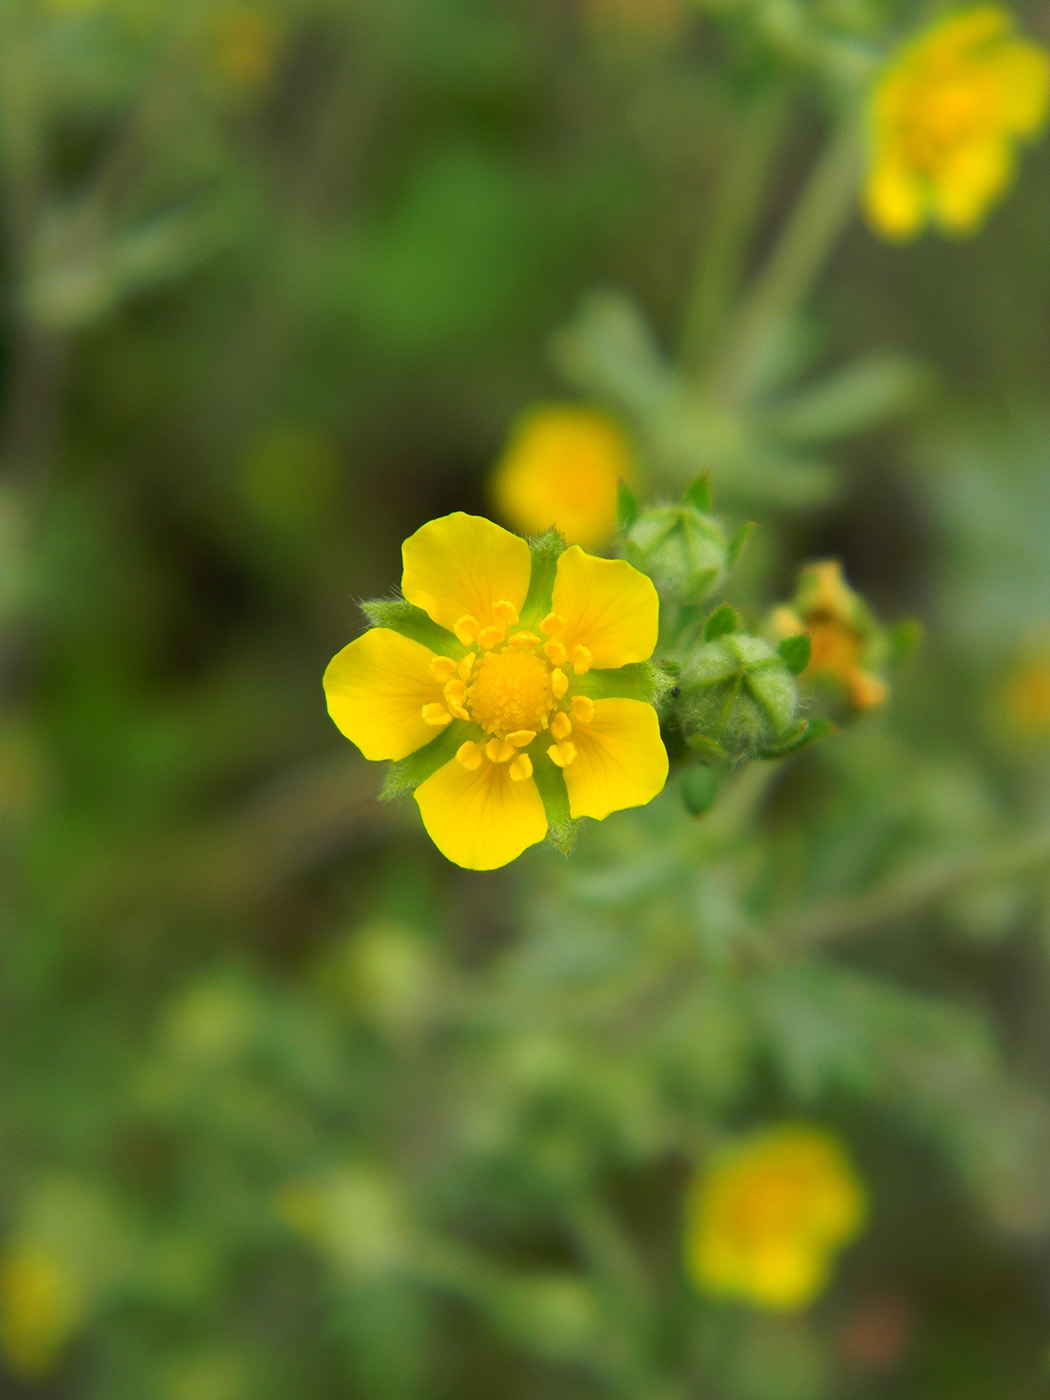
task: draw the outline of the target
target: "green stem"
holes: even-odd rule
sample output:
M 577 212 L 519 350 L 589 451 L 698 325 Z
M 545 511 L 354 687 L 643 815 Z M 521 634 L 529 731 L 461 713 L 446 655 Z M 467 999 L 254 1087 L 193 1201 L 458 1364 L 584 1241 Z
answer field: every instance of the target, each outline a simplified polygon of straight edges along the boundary
M 824 947 L 900 921 L 967 889 L 1009 878 L 1022 876 L 1050 863 L 1050 828 L 1006 843 L 983 855 L 972 854 L 929 862 L 875 889 L 856 896 L 837 896 L 815 902 L 801 912 L 784 917 L 765 928 L 763 939 L 763 954 L 774 961 L 803 956 Z
M 767 187 L 769 167 L 781 132 L 786 99 L 782 90 L 775 90 L 754 103 L 744 117 L 718 189 L 706 236 L 701 238 L 683 318 L 680 345 L 680 361 L 686 369 L 697 367 L 707 356 L 727 310 L 738 288 L 763 194 Z
M 852 112 L 831 140 L 813 170 L 790 215 L 777 244 L 738 313 L 728 341 L 730 349 L 718 373 L 718 389 L 731 400 L 739 403 L 747 394 L 756 364 L 762 359 L 771 338 L 796 311 L 808 295 L 817 276 L 852 214 L 857 196 L 862 150 L 860 121 Z

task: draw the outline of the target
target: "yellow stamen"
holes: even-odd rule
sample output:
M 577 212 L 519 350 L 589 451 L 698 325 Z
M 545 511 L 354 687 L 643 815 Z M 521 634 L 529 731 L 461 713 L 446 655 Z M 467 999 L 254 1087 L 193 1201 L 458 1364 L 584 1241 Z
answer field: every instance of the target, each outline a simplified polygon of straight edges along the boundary
M 519 754 L 511 763 L 509 769 L 510 775 L 513 781 L 525 781 L 533 775 L 533 766 L 531 758 L 526 754 Z
M 572 658 L 573 669 L 577 675 L 581 675 L 585 673 L 590 669 L 592 662 L 592 655 L 587 647 L 580 645 L 573 647 Z
M 505 600 L 498 600 L 493 606 L 493 616 L 505 626 L 512 626 L 517 624 L 519 620 L 519 615 L 511 603 Z
M 466 701 L 466 686 L 463 680 L 455 679 L 448 682 L 444 688 L 444 694 L 449 710 L 458 718 L 469 720 L 470 716 L 465 707 Z
M 550 725 L 550 732 L 554 739 L 560 741 L 567 739 L 572 730 L 572 725 L 568 714 L 560 710 L 552 719 Z
M 431 703 L 423 706 L 421 712 L 422 718 L 425 723 L 434 727 L 444 727 L 451 722 L 452 716 L 444 706 L 438 703 Z
M 485 754 L 493 762 L 498 764 L 506 762 L 515 756 L 516 752 L 514 746 L 505 740 L 493 737 L 485 744 Z
M 565 627 L 565 619 L 559 614 L 551 612 L 544 619 L 540 624 L 540 630 L 545 634 L 549 636 L 553 636 L 557 635 L 563 631 Z
M 536 736 L 536 731 L 523 729 L 509 733 L 506 737 L 507 741 L 517 748 L 522 748 L 528 745 Z
M 456 754 L 456 759 L 459 764 L 469 771 L 476 771 L 481 765 L 483 761 L 483 751 L 481 745 L 471 741 L 466 741 L 458 748 Z
M 528 630 L 524 630 L 516 633 L 510 637 L 508 644 L 512 650 L 522 650 L 534 647 L 540 644 L 541 638 L 533 632 Z
M 490 624 L 479 631 L 477 638 L 479 645 L 483 648 L 490 649 L 496 647 L 503 641 L 506 630 L 506 625 Z
M 565 694 L 568 688 L 569 682 L 565 672 L 557 668 L 551 672 L 550 682 L 553 693 L 556 698 L 560 700 Z
M 569 766 L 576 759 L 576 748 L 571 742 L 564 741 L 551 746 L 547 749 L 548 756 L 555 765 L 561 768 Z
M 469 615 L 464 615 L 453 624 L 453 631 L 458 640 L 465 646 L 472 645 L 477 638 L 480 625 L 477 619 Z
M 555 703 L 551 673 L 545 658 L 529 651 L 516 651 L 509 648 L 484 655 L 475 670 L 468 703 L 473 718 L 484 730 L 501 738 L 520 731 L 538 732 L 544 726 Z
M 429 674 L 436 682 L 443 684 L 451 679 L 456 673 L 456 663 L 448 657 L 438 656 L 430 663 Z
M 464 682 L 468 681 L 472 672 L 476 658 L 476 653 L 470 652 L 461 659 L 457 668 L 459 676 Z
M 555 639 L 551 639 L 544 644 L 543 651 L 554 666 L 563 666 L 569 656 L 567 650 L 563 643 Z
M 591 722 L 594 716 L 595 709 L 593 700 L 587 696 L 575 695 L 571 701 L 572 716 L 575 723 L 586 724 Z

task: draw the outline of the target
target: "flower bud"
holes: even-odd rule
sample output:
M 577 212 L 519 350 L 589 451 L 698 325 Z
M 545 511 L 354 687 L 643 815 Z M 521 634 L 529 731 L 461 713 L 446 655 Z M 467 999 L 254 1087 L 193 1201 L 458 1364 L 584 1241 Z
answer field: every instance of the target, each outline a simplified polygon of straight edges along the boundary
M 794 676 L 782 656 L 757 637 L 733 631 L 702 644 L 685 657 L 678 681 L 679 695 L 678 712 L 685 737 L 692 747 L 733 757 L 754 757 L 776 749 L 791 729 L 798 709 L 798 694 Z
M 729 546 L 724 529 L 717 519 L 699 509 L 688 495 L 680 505 L 652 508 L 639 512 L 626 528 L 624 553 L 629 562 L 652 579 L 662 600 L 694 605 L 703 601 L 723 580 L 729 566 Z

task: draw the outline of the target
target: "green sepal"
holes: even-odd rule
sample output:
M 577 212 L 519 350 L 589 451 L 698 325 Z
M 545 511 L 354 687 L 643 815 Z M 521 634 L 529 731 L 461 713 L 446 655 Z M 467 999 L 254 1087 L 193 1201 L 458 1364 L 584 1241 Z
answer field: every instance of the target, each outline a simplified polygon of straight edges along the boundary
M 776 744 L 758 753 L 757 758 L 768 760 L 776 760 L 797 752 L 831 733 L 837 732 L 837 727 L 825 717 L 810 721 L 801 720 L 785 733 Z
M 923 624 L 916 619 L 908 619 L 898 623 L 889 630 L 888 643 L 888 663 L 891 668 L 896 668 L 911 657 L 921 645 L 924 634 Z
M 702 762 L 687 768 L 682 774 L 680 782 L 680 793 L 686 809 L 694 816 L 701 816 L 711 808 L 716 800 L 718 787 L 718 778 L 714 769 Z
M 781 641 L 777 649 L 788 668 L 796 676 L 801 675 L 809 664 L 812 650 L 810 637 L 805 633 L 799 633 L 788 636 Z
M 617 497 L 616 504 L 617 522 L 619 530 L 624 533 L 632 526 L 638 517 L 640 508 L 637 497 L 631 489 L 624 481 L 620 480 L 617 487 Z
M 461 743 L 478 735 L 477 727 L 460 720 L 454 720 L 429 743 L 403 759 L 391 763 L 378 799 L 384 802 L 411 792 L 447 762 L 454 760 L 455 754 Z
M 542 799 L 549 826 L 548 838 L 552 845 L 563 854 L 568 855 L 574 846 L 579 822 L 571 817 L 568 795 L 562 771 L 545 756 L 536 760 L 533 776 Z
M 686 737 L 687 745 L 704 760 L 720 760 L 727 758 L 727 752 L 716 740 L 705 734 L 695 733 Z
M 672 678 L 659 668 L 648 662 L 626 664 L 622 667 L 613 669 L 593 669 L 578 677 L 573 677 L 573 690 L 592 699 L 617 698 L 637 699 L 655 705 L 673 683 Z
M 729 604 L 723 604 L 710 615 L 704 624 L 702 634 L 704 642 L 709 642 L 737 630 L 740 620 L 736 611 Z
M 466 650 L 454 635 L 435 622 L 421 609 L 401 598 L 367 600 L 358 604 L 372 626 L 391 629 L 426 646 L 431 650 L 458 658 L 465 654 Z
M 705 471 L 694 480 L 685 491 L 683 499 L 684 503 L 692 506 L 703 514 L 709 514 L 712 508 L 710 477 L 709 473 Z
M 727 551 L 728 564 L 730 568 L 735 565 L 755 528 L 755 522 L 746 522 L 739 527 L 730 540 Z
M 551 601 L 558 559 L 566 548 L 563 536 L 552 526 L 542 535 L 529 540 L 528 544 L 532 560 L 532 568 L 528 592 L 520 614 L 521 626 L 528 628 L 534 628 L 551 611 Z

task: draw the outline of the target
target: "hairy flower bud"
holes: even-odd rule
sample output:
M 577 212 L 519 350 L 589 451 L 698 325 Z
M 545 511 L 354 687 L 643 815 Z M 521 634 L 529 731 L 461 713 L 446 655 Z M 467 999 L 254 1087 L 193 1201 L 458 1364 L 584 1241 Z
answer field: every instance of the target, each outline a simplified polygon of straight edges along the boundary
M 653 579 L 661 599 L 692 605 L 702 602 L 723 580 L 729 565 L 729 546 L 724 529 L 716 518 L 698 509 L 688 498 L 680 505 L 653 508 L 640 512 L 626 530 L 624 552 L 630 563 Z
M 798 694 L 794 676 L 782 656 L 758 637 L 732 632 L 702 644 L 685 658 L 678 681 L 678 714 L 687 741 L 692 747 L 737 757 L 754 757 L 777 749 L 791 729 L 798 709 Z

